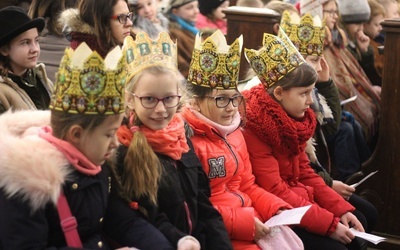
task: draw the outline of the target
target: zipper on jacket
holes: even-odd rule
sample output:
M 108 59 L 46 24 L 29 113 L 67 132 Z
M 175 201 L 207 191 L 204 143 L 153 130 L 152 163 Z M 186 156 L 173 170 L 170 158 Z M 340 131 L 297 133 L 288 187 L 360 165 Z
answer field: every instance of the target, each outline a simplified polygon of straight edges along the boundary
M 219 133 L 215 132 L 216 135 L 222 139 L 222 140 L 227 146 L 232 155 L 235 160 L 236 164 L 236 168 L 233 174 L 234 175 L 235 175 L 238 169 L 238 167 L 239 163 L 236 155 L 231 146 L 224 137 L 222 137 Z
M 226 191 L 235 195 L 239 198 L 242 204 L 242 208 L 244 205 L 244 199 L 243 198 L 240 194 L 233 192 L 226 187 L 225 189 Z

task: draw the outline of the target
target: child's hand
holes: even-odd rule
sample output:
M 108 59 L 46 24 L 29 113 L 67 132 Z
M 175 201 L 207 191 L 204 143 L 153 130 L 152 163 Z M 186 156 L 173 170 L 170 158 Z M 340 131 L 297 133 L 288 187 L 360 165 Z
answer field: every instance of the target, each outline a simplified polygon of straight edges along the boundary
M 177 248 L 177 250 L 200 250 L 201 247 L 199 242 L 194 237 L 190 236 L 186 236 L 182 238 L 178 241 Z
M 329 73 L 329 66 L 325 59 L 322 56 L 320 62 L 321 67 L 321 71 L 319 72 L 318 73 L 318 82 L 326 82 L 328 81 L 330 76 Z
M 255 232 L 254 241 L 257 241 L 261 239 L 267 235 L 270 231 L 270 228 L 265 225 L 256 217 L 255 218 Z
M 341 221 L 345 226 L 349 228 L 351 227 L 358 231 L 363 232 L 364 232 L 364 229 L 361 223 L 357 218 L 355 215 L 350 212 L 348 212 L 341 216 Z
M 334 180 L 333 181 L 332 188 L 335 191 L 344 198 L 344 199 L 349 200 L 350 196 L 355 192 L 355 188 L 348 185 L 340 181 Z
M 341 223 L 339 222 L 336 228 L 335 232 L 332 233 L 329 237 L 340 242 L 344 244 L 348 244 L 349 243 L 353 240 L 355 236 L 354 235 L 350 230 L 350 229 Z
M 361 30 L 357 32 L 356 36 L 358 48 L 360 49 L 360 51 L 364 53 L 368 51 L 368 47 L 370 42 L 370 38 L 364 34 L 365 33 Z

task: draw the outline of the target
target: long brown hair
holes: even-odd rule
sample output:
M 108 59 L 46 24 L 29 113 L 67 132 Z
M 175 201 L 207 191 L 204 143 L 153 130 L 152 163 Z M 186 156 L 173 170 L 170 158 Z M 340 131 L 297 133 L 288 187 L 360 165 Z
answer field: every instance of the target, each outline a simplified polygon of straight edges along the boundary
M 120 44 L 112 35 L 110 23 L 110 19 L 113 14 L 113 7 L 120 1 L 128 2 L 125 0 L 81 0 L 78 5 L 78 8 L 81 19 L 86 23 L 93 27 L 93 32 L 97 38 L 98 43 L 103 50 L 107 51 L 116 46 Z
M 127 194 L 132 197 L 132 195 L 136 198 L 147 196 L 153 204 L 157 204 L 157 193 L 163 169 L 160 161 L 158 157 L 154 152 L 151 146 L 148 142 L 144 134 L 140 130 L 135 132 L 134 136 L 127 151 L 124 161 L 124 168 L 121 180 L 123 191 Z M 154 75 L 170 74 L 172 78 L 175 77 L 179 82 L 177 72 L 163 66 L 154 66 L 147 68 L 135 75 L 126 87 L 126 91 L 133 92 L 137 83 L 145 72 Z M 141 121 L 136 117 L 133 109 L 132 109 L 127 100 L 127 111 L 129 112 L 128 116 L 133 122 L 129 126 L 138 126 L 142 125 Z
M 53 34 L 58 36 L 62 36 L 62 27 L 60 22 L 58 21 L 60 13 L 64 10 L 70 8 L 75 7 L 78 0 L 33 0 L 30 6 L 28 14 L 32 19 L 35 18 L 42 17 L 46 19 L 46 27 L 50 34 Z

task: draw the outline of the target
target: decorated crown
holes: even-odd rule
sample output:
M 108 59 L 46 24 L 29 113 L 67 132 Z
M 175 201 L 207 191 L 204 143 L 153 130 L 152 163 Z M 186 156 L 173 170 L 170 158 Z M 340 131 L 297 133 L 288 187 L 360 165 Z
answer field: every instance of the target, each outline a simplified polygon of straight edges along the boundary
M 153 66 L 160 65 L 165 66 L 177 72 L 177 45 L 171 39 L 167 32 L 163 32 L 159 33 L 158 37 L 155 41 L 149 37 L 147 33 L 143 32 L 140 32 L 136 34 L 135 42 L 133 39 L 126 39 L 125 43 L 129 44 L 126 46 L 128 47 L 126 55 L 128 64 L 128 75 L 127 82 L 129 82 L 133 76 L 140 72 L 146 68 Z
M 124 89 L 127 75 L 126 70 L 126 60 L 122 49 L 118 46 L 111 50 L 104 59 L 95 51 L 91 50 L 86 43 L 82 43 L 77 47 L 75 51 L 71 48 L 66 49 L 60 65 L 55 86 L 55 90 L 52 96 L 50 104 L 50 109 L 76 114 L 98 114 L 109 115 L 122 113 L 124 110 Z
M 242 35 L 229 46 L 226 41 L 225 37 L 220 30 L 217 30 L 202 43 L 200 34 L 197 34 L 195 42 L 194 50 L 192 54 L 192 58 L 188 75 L 188 81 L 193 84 L 211 88 L 222 89 L 237 89 L 238 75 L 240 67 L 240 55 L 242 48 L 243 40 Z
M 260 50 L 245 49 L 245 56 L 248 61 L 260 80 L 266 88 L 273 86 L 274 84 L 296 68 L 301 64 L 305 62 L 303 58 L 282 30 L 281 38 L 264 32 L 263 41 L 263 46 Z
M 325 36 L 325 20 L 321 21 L 320 17 L 315 15 L 314 19 L 311 14 L 305 14 L 301 19 L 295 12 L 291 15 L 288 11 L 284 11 L 282 17 L 280 25 L 281 30 L 283 30 L 289 38 L 300 53 L 304 55 L 313 55 L 318 56 L 322 55 Z M 281 32 L 277 35 L 280 36 Z

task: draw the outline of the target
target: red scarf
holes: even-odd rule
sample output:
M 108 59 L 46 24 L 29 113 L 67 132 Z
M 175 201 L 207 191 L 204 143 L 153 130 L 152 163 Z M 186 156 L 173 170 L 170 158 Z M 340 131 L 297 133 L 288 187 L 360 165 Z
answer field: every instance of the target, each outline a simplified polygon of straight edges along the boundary
M 75 169 L 84 174 L 93 176 L 98 174 L 101 170 L 101 166 L 98 166 L 94 164 L 81 152 L 78 149 L 68 142 L 55 137 L 52 134 L 53 132 L 51 127 L 47 126 L 39 130 L 39 136 L 54 145 L 59 151 L 63 153 L 69 162 L 73 165 Z
M 121 126 L 117 131 L 117 135 L 120 142 L 128 148 L 132 140 L 135 132 L 138 131 L 142 132 L 145 136 L 148 142 L 151 146 L 155 152 L 168 156 L 175 160 L 181 159 L 182 154 L 188 152 L 189 150 L 186 139 L 184 126 L 184 122 L 180 114 L 176 114 L 174 117 L 165 129 L 155 131 L 143 125 L 139 127 L 134 126 L 130 128 L 125 125 Z
M 308 109 L 305 113 L 304 117 L 300 119 L 295 119 L 289 116 L 277 101 L 276 101 L 265 91 L 264 86 L 260 85 L 254 87 L 250 90 L 244 91 L 243 94 L 246 99 L 246 124 L 245 129 L 248 129 L 258 136 L 263 141 L 269 144 L 278 151 L 292 155 L 296 155 L 301 152 L 304 151 L 307 140 L 313 136 L 316 125 L 316 119 L 312 110 Z

